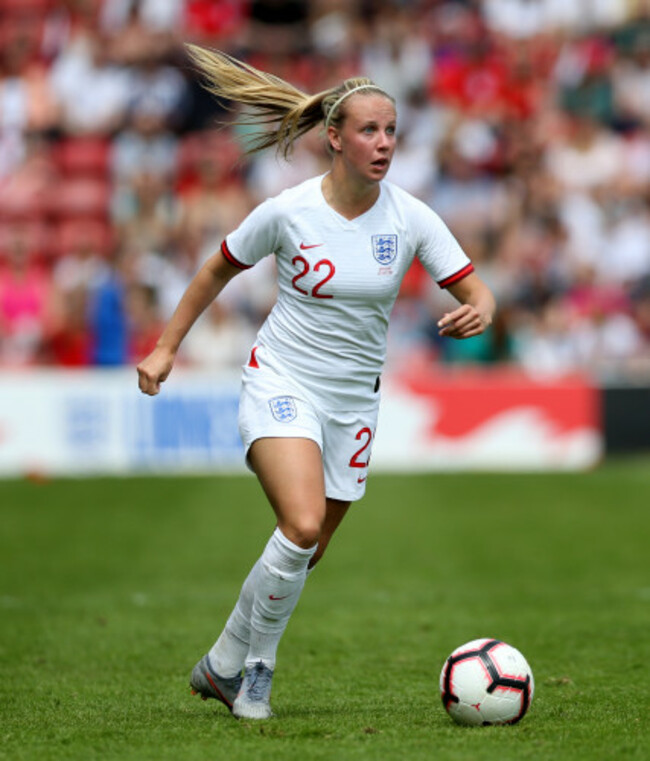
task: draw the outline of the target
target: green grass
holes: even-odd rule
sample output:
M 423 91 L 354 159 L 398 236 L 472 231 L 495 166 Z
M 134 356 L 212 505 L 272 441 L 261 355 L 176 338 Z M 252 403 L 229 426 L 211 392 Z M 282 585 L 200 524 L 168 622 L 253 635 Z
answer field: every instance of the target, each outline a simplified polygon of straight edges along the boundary
M 276 718 L 262 723 L 234 721 L 220 705 L 190 697 L 187 681 L 192 665 L 215 640 L 245 577 L 272 528 L 272 516 L 253 478 L 161 478 L 0 482 L 0 759 L 123 759 L 332 760 L 649 759 L 650 659 L 650 466 L 642 461 L 611 463 L 589 474 L 372 476 L 365 500 L 353 507 L 322 564 L 312 576 L 281 645 L 273 697 Z M 455 726 L 441 708 L 437 684 L 444 658 L 459 644 L 482 635 L 505 639 L 523 651 L 534 671 L 537 691 L 529 714 L 518 726 L 469 729 Z

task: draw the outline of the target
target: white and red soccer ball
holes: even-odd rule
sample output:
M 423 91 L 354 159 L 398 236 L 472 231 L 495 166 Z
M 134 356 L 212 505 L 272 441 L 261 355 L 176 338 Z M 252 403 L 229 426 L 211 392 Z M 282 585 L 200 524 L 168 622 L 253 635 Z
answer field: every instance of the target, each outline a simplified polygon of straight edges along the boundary
M 458 723 L 468 725 L 483 725 L 514 724 L 521 720 L 530 707 L 534 692 L 534 681 L 532 671 L 524 656 L 515 648 L 499 640 L 485 638 L 471 641 L 455 649 L 447 659 L 440 674 L 440 688 L 443 705 L 452 718 Z

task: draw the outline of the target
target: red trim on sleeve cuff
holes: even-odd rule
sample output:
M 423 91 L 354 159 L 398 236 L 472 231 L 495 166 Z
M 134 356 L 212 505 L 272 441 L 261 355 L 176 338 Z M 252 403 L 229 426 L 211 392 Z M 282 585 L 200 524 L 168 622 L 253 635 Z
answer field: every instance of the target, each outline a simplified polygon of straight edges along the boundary
M 234 266 L 242 270 L 250 269 L 253 265 L 248 265 L 241 262 L 237 260 L 229 250 L 225 238 L 221 245 L 221 251 L 224 256 L 229 263 Z
M 454 274 L 438 282 L 439 287 L 445 288 L 459 281 L 474 271 L 474 267 L 471 262 L 464 267 L 460 270 Z

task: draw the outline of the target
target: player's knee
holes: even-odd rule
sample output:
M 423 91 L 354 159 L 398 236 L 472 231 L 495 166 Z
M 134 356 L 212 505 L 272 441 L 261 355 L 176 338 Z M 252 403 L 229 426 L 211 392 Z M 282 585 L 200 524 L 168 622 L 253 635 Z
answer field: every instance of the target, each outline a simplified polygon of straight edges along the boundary
M 292 542 L 302 548 L 308 549 L 317 544 L 321 536 L 322 524 L 320 520 L 316 517 L 310 516 L 302 516 L 280 526 L 284 535 Z

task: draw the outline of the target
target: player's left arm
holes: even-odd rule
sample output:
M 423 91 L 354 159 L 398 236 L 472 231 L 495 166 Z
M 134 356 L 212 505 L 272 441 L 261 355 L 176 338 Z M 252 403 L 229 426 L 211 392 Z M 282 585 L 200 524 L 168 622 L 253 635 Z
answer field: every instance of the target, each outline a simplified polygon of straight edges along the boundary
M 482 333 L 490 326 L 496 307 L 495 299 L 491 291 L 474 271 L 460 280 L 448 286 L 447 289 L 460 304 L 458 308 L 444 314 L 438 323 L 439 335 L 460 339 L 468 338 Z

